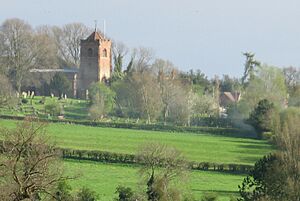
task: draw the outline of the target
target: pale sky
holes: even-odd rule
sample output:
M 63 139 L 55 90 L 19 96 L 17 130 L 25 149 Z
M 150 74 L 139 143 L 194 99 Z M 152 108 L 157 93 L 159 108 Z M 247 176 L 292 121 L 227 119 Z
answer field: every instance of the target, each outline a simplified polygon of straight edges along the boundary
M 227 74 L 234 76 L 242 77 L 244 60 L 242 52 L 249 51 L 254 52 L 258 61 L 281 67 L 291 66 L 300 67 L 300 0 L 187 0 L 183 1 L 175 0 L 84 0 L 6 0 L 0 0 L 0 23 L 9 18 L 20 18 L 34 26 L 46 24 L 51 25 L 61 25 L 73 22 L 80 22 L 92 28 L 94 27 L 94 20 L 98 20 L 98 28 L 102 29 L 103 20 L 106 20 L 106 32 L 108 36 L 117 41 L 121 41 L 130 47 L 142 46 L 154 49 L 156 57 L 171 60 L 180 70 L 199 69 L 209 76 Z

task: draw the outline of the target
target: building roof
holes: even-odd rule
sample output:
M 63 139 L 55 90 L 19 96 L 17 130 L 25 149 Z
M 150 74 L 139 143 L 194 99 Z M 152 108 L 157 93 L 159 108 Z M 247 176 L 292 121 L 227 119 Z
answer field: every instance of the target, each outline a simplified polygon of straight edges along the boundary
M 220 104 L 223 106 L 227 105 L 231 103 L 234 103 L 239 102 L 241 95 L 241 93 L 239 92 L 224 92 L 220 94 Z
M 97 41 L 104 40 L 105 39 L 103 35 L 100 33 L 96 31 L 95 31 L 85 40 L 88 41 L 94 41 L 99 40 Z

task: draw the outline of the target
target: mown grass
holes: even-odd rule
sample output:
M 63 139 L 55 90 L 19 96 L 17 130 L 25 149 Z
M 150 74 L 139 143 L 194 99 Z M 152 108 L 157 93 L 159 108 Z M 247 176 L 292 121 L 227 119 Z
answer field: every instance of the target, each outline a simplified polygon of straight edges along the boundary
M 207 134 L 175 133 L 137 130 L 93 127 L 87 126 L 56 123 L 50 123 L 47 128 L 52 139 L 61 147 L 88 150 L 100 150 L 121 153 L 135 153 L 142 144 L 148 142 L 160 142 L 175 146 L 184 153 L 189 160 L 225 163 L 252 164 L 257 160 L 272 150 L 271 146 L 264 141 L 259 140 L 217 136 Z M 75 180 L 71 180 L 70 183 L 75 191 L 84 186 L 92 189 L 99 194 L 100 200 L 107 201 L 112 200 L 115 196 L 115 190 L 118 185 L 129 186 L 136 190 L 140 190 L 145 186 L 140 183 L 141 181 L 137 166 L 131 166 L 116 164 L 105 164 L 94 162 L 68 160 L 64 161 L 66 174 L 73 176 L 80 175 Z M 244 175 L 237 175 L 225 173 L 202 171 L 192 171 L 189 175 L 189 180 L 183 185 L 185 189 L 190 189 L 189 192 L 199 200 L 203 192 L 214 192 L 220 195 L 219 201 L 228 201 L 230 195 L 237 195 L 237 185 L 241 183 Z M 7 120 L 0 120 L 0 126 L 11 128 L 16 126 L 17 121 Z
M 68 181 L 75 192 L 82 187 L 87 187 L 98 193 L 100 201 L 111 201 L 117 196 L 115 193 L 116 187 L 120 185 L 130 187 L 136 191 L 143 191 L 145 188 L 145 183 L 138 171 L 140 167 L 115 164 L 101 164 L 94 162 L 90 162 L 82 161 L 80 162 L 72 160 L 66 160 L 64 163 L 66 172 L 72 176 L 77 175 L 77 179 Z M 244 175 L 239 175 L 220 173 L 214 172 L 194 171 L 189 173 L 180 188 L 185 190 L 187 194 L 192 194 L 198 201 L 204 192 L 213 192 L 219 195 L 219 201 L 225 201 L 229 200 L 229 196 L 238 196 L 237 192 L 238 190 L 237 185 L 241 183 Z
M 133 154 L 137 152 L 138 147 L 148 142 L 158 142 L 167 144 L 175 147 L 184 153 L 188 160 L 200 162 L 232 163 L 245 164 L 253 164 L 264 155 L 272 151 L 271 145 L 267 144 L 265 141 L 252 139 L 228 137 L 216 136 L 203 133 L 204 134 L 182 133 L 174 133 L 126 129 L 110 128 L 104 128 L 56 123 L 50 123 L 48 127 L 49 134 L 59 147 L 86 150 L 98 150 L 119 153 L 128 153 Z M 17 121 L 5 120 L 0 120 L 0 125 L 8 127 L 14 127 L 16 122 Z

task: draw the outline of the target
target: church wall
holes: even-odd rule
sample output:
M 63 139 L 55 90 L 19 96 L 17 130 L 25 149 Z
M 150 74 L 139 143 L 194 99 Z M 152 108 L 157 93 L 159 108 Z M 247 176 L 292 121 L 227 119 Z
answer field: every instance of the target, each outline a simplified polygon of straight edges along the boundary
M 111 74 L 111 41 L 109 40 L 105 40 L 104 42 L 103 40 L 99 48 L 99 80 L 102 81 L 104 77 L 106 79 L 110 78 Z

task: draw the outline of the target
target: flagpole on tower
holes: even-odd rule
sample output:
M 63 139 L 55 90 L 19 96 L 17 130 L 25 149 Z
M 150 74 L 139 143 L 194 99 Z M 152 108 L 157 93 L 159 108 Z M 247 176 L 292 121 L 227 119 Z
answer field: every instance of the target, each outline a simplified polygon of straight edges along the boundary
M 103 33 L 105 39 L 106 31 L 106 20 L 104 18 L 103 23 Z
M 97 20 L 94 20 L 95 26 L 95 32 L 97 32 Z

